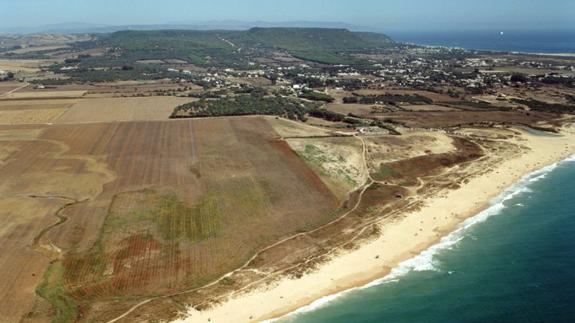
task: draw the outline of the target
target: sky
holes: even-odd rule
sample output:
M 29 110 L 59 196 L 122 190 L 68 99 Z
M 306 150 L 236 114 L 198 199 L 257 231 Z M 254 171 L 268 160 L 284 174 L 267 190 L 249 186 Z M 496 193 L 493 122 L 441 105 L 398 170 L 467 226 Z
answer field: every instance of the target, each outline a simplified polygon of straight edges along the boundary
M 575 0 L 0 0 L 0 28 L 29 27 L 44 25 L 76 22 L 110 25 L 157 24 L 185 22 L 192 24 L 201 22 L 227 20 L 281 22 L 286 21 L 320 21 L 343 22 L 355 25 L 373 27 L 385 30 L 487 30 L 530 29 L 547 30 L 566 29 L 575 30 Z

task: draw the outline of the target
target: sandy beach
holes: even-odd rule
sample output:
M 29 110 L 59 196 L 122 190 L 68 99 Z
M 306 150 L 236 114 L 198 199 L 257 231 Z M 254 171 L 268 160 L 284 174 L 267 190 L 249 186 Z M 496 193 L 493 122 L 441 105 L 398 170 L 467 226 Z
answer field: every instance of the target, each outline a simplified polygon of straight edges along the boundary
M 234 296 L 224 302 L 209 309 L 201 311 L 190 309 L 185 318 L 175 322 L 248 322 L 263 321 L 281 317 L 318 300 L 337 293 L 360 286 L 384 277 L 400 263 L 417 255 L 431 246 L 438 243 L 442 237 L 456 229 L 466 219 L 475 215 L 488 206 L 490 201 L 527 174 L 567 158 L 575 153 L 575 129 L 569 127 L 562 132 L 562 136 L 542 136 L 524 133 L 517 143 L 527 148 L 526 152 L 517 157 L 495 164 L 483 175 L 474 177 L 458 189 L 443 191 L 438 195 L 424 200 L 425 206 L 417 211 L 413 211 L 391 222 L 380 223 L 382 234 L 377 238 L 363 244 L 353 251 L 340 252 L 338 256 L 321 265 L 318 269 L 298 279 L 284 278 L 268 286 Z

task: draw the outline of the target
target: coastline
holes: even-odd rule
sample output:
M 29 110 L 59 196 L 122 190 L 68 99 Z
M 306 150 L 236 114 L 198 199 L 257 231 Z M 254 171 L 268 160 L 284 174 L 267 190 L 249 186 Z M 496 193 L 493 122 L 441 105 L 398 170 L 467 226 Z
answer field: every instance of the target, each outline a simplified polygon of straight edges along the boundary
M 566 57 L 568 58 L 575 57 L 575 52 L 568 52 L 564 51 L 560 52 L 546 52 L 526 51 L 506 50 L 502 50 L 475 48 L 463 47 L 459 46 L 441 45 L 435 45 L 427 44 L 412 42 L 401 42 L 408 45 L 418 46 L 428 48 L 441 48 L 462 50 L 489 53 L 503 54 L 522 55 L 548 56 L 551 56 L 559 58 Z
M 322 265 L 315 271 L 297 279 L 283 278 L 269 286 L 235 296 L 221 304 L 204 311 L 189 310 L 186 314 L 186 318 L 174 322 L 248 322 L 272 320 L 290 313 L 312 309 L 334 299 L 351 290 L 367 287 L 395 277 L 402 270 L 429 270 L 430 261 L 418 263 L 412 260 L 438 245 L 444 238 L 460 228 L 464 222 L 477 216 L 490 207 L 493 200 L 530 174 L 567 158 L 575 153 L 575 129 L 571 127 L 562 131 L 563 137 L 553 137 L 539 136 L 522 132 L 522 139 L 519 143 L 531 149 L 519 156 L 496 165 L 485 174 L 473 178 L 456 190 L 446 191 L 425 201 L 425 206 L 419 210 L 408 213 L 402 218 L 381 225 L 382 235 L 375 239 L 361 245 L 357 249 L 340 254 Z

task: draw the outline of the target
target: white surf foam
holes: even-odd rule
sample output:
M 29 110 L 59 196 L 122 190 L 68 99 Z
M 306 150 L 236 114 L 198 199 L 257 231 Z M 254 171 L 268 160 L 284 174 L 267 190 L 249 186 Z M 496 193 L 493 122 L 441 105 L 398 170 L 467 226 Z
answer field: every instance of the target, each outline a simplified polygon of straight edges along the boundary
M 377 286 L 388 283 L 398 282 L 402 276 L 415 271 L 439 271 L 439 264 L 435 256 L 442 251 L 451 249 L 465 237 L 465 233 L 472 227 L 477 224 L 484 222 L 490 217 L 499 213 L 506 208 L 505 202 L 521 194 L 533 191 L 527 186 L 544 178 L 562 163 L 567 162 L 575 162 L 575 154 L 568 158 L 557 163 L 545 167 L 524 176 L 517 182 L 491 201 L 489 207 L 476 215 L 467 219 L 459 225 L 457 229 L 442 238 L 439 243 L 433 245 L 416 256 L 404 261 L 394 268 L 389 274 L 382 278 L 371 282 L 363 286 L 350 289 L 331 295 L 321 298 L 306 306 L 300 308 L 282 317 L 264 322 L 274 322 L 296 316 L 300 314 L 316 310 L 352 292 Z

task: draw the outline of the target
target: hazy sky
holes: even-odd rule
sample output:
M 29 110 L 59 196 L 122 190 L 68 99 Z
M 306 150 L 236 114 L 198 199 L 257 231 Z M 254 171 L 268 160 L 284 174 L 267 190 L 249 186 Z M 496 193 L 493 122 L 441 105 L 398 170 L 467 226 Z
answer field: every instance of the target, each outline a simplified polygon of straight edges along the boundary
M 456 30 L 495 29 L 575 29 L 575 0 L 0 0 L 0 28 L 33 26 L 71 22 L 80 22 L 113 25 L 136 24 L 154 24 L 180 22 L 185 21 L 190 23 L 215 20 L 270 21 L 332 21 L 345 22 L 357 25 L 373 26 L 391 30 L 414 29 Z

